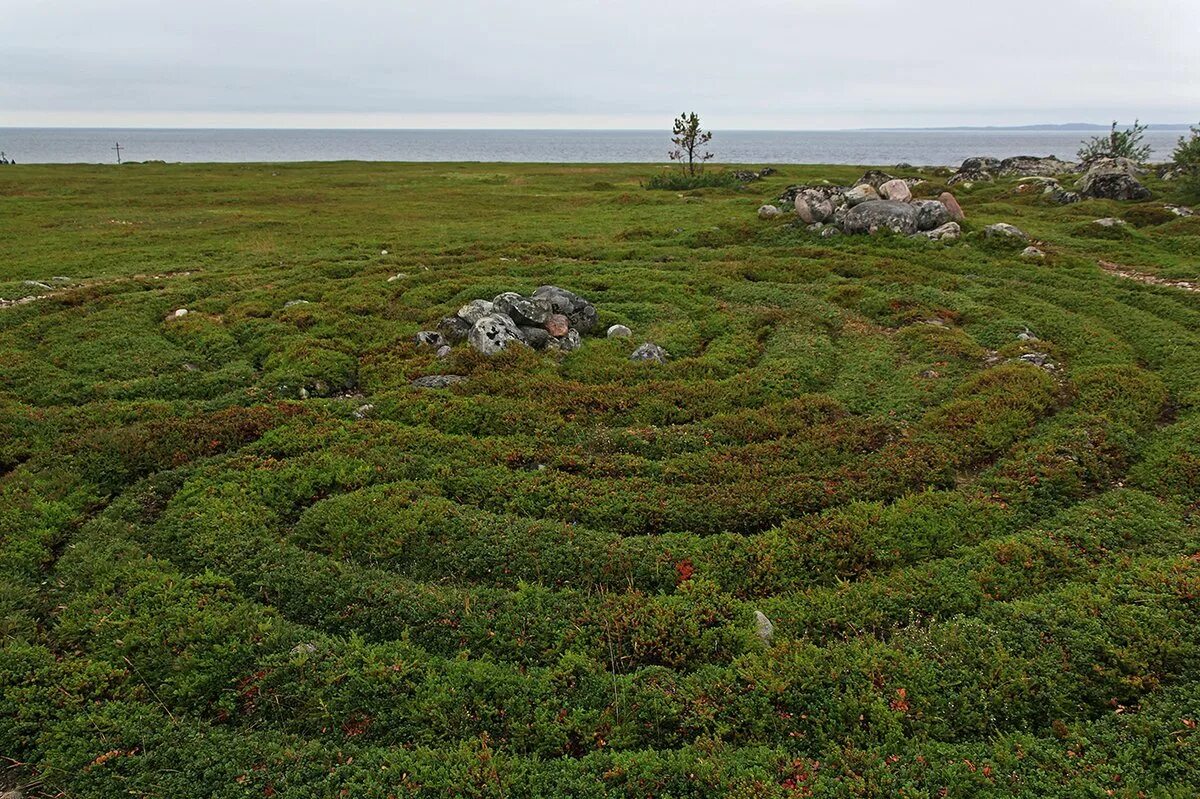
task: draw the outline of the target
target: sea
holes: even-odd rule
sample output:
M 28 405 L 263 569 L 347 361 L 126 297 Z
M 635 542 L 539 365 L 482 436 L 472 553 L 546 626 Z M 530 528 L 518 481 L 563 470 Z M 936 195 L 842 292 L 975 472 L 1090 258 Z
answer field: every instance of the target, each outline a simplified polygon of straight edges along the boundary
M 663 131 L 634 130 L 226 129 L 76 128 L 8 128 L 0 128 L 0 152 L 18 163 L 116 163 L 118 150 L 122 161 L 209 162 L 276 162 L 321 161 L 610 163 L 666 162 L 670 136 Z M 1066 160 L 1073 158 L 1082 140 L 1102 131 L 1052 130 L 971 129 L 967 130 L 717 131 L 710 145 L 718 163 L 747 164 L 957 165 L 972 156 L 1055 155 Z M 1145 141 L 1152 146 L 1151 160 L 1168 160 L 1181 132 L 1175 129 L 1149 130 Z

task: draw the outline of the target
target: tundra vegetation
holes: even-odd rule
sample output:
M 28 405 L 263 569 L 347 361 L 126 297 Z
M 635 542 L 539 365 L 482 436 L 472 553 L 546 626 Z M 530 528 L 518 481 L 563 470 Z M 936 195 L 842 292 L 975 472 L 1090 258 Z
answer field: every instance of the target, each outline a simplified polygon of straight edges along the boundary
M 793 184 L 853 184 L 864 168 L 784 166 L 745 187 L 644 191 L 645 165 L 345 164 L 16 166 L 0 174 L 0 756 L 0 788 L 20 787 L 27 797 L 964 797 L 1194 797 L 1200 784 L 1200 296 L 1200 217 L 1179 215 L 1178 182 L 1145 176 L 1153 200 L 1056 202 L 1014 177 L 956 185 L 964 235 L 946 243 L 893 235 L 819 237 L 787 214 L 760 222 L 754 210 Z M 472 299 L 557 285 L 594 302 L 599 323 L 570 354 L 509 347 L 490 358 L 461 345 L 441 359 L 412 338 Z M 950 172 L 898 169 L 918 198 L 939 198 Z M 1019 225 L 1045 257 L 1022 257 L 1024 243 L 982 234 L 993 222 Z M 628 358 L 646 340 L 671 353 L 664 364 Z M 411 384 L 436 373 L 466 378 L 437 390 Z M 611 324 L 628 326 L 631 338 L 604 338 Z

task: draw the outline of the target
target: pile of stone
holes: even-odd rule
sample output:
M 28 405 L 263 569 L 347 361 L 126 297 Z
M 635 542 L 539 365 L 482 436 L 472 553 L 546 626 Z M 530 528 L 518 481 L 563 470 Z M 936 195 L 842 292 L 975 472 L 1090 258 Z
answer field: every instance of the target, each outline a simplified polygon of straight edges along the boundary
M 796 217 L 813 231 L 827 237 L 841 233 L 856 234 L 886 231 L 936 240 L 950 240 L 961 237 L 960 223 L 965 217 L 961 207 L 951 193 L 946 192 L 938 199 L 914 199 L 911 188 L 924 181 L 912 178 L 897 178 L 878 170 L 870 170 L 852 187 L 820 185 L 789 187 L 780 198 L 780 202 L 792 202 Z
M 451 345 L 465 341 L 474 349 L 489 356 L 519 343 L 537 350 L 573 351 L 580 346 L 582 335 L 591 331 L 598 321 L 595 305 L 572 292 L 555 286 L 540 286 L 531 296 L 523 296 L 515 292 L 504 292 L 490 300 L 476 299 L 461 307 L 455 315 L 442 318 L 436 331 L 420 331 L 415 336 L 417 345 L 435 348 L 441 358 L 449 354 Z
M 489 356 L 517 344 L 537 350 L 571 352 L 580 346 L 583 336 L 597 325 L 598 315 L 594 304 L 574 293 L 556 286 L 542 286 L 528 296 L 506 291 L 490 300 L 476 299 L 461 307 L 456 314 L 440 320 L 437 330 L 423 330 L 414 335 L 417 346 L 435 349 L 439 358 L 450 355 L 452 345 L 465 341 L 478 352 Z M 664 363 L 668 356 L 667 352 L 654 343 L 644 343 L 632 353 L 630 360 Z M 413 383 L 424 387 L 441 388 L 459 380 L 453 376 L 434 375 Z M 607 338 L 629 338 L 632 334 L 630 327 L 615 323 L 606 330 Z M 444 378 L 445 385 L 433 385 Z

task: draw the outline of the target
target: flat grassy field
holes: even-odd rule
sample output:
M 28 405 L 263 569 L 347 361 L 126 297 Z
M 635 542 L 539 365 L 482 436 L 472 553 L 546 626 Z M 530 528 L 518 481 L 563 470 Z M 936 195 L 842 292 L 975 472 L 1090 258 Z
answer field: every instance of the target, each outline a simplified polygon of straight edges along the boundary
M 649 191 L 650 165 L 341 164 L 0 166 L 0 779 L 31 797 L 949 797 L 1197 797 L 1200 787 L 1200 293 L 1164 283 L 1200 279 L 1200 218 L 1171 214 L 1172 185 L 1148 179 L 1154 201 L 1057 206 L 1011 179 L 955 191 L 967 214 L 964 239 L 946 245 L 889 236 L 821 239 L 788 217 L 760 222 L 755 209 L 794 182 L 854 183 L 864 167 L 788 167 L 741 190 Z M 469 300 L 557 284 L 597 303 L 600 328 L 567 356 L 512 349 L 489 359 L 460 346 L 443 362 L 412 339 Z M 1035 261 L 978 234 L 988 222 L 1016 223 L 1048 254 Z M 666 365 L 629 362 L 628 353 L 647 340 L 671 352 Z M 413 379 L 444 372 L 469 378 L 447 390 L 412 388 Z M 928 176 L 915 193 L 936 198 L 946 178 Z M 602 337 L 618 321 L 634 330 L 629 341 Z

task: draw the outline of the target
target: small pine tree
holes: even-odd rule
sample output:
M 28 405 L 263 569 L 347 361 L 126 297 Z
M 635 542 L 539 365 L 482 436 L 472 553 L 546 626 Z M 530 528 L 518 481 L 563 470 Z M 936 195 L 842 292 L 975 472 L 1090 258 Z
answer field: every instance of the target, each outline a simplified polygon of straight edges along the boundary
M 1118 130 L 1116 121 L 1112 122 L 1111 132 L 1106 136 L 1093 137 L 1091 140 L 1082 142 L 1082 146 L 1077 155 L 1080 160 L 1085 163 L 1104 158 L 1126 158 L 1138 163 L 1144 162 L 1149 158 L 1151 146 L 1143 143 L 1144 134 L 1148 127 L 1136 120 L 1131 129 Z
M 1179 172 L 1179 179 L 1186 194 L 1192 199 L 1200 199 L 1200 126 L 1191 127 L 1190 137 L 1181 137 L 1174 151 L 1172 160 L 1174 165 Z
M 703 164 L 714 157 L 713 153 L 705 151 L 704 147 L 712 140 L 712 133 L 701 129 L 700 119 L 695 112 L 682 114 L 674 120 L 672 143 L 674 147 L 668 154 L 671 160 L 679 161 L 686 174 L 693 176 L 703 171 Z

